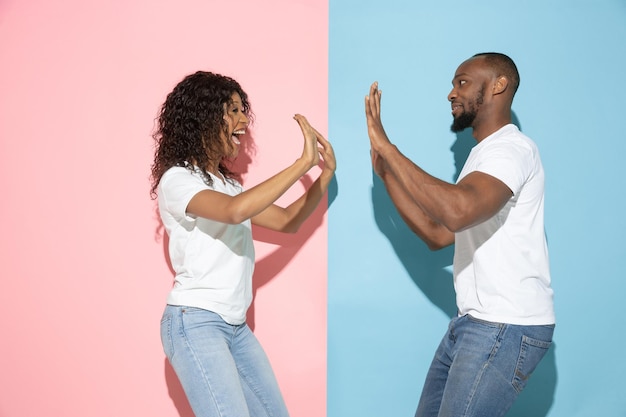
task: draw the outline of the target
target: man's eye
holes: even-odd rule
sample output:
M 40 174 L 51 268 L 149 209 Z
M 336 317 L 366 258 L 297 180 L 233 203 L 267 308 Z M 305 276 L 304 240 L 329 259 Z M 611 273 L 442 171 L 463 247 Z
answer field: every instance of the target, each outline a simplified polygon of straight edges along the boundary
M 459 83 L 460 85 L 464 85 L 466 82 L 466 80 L 460 80 Z

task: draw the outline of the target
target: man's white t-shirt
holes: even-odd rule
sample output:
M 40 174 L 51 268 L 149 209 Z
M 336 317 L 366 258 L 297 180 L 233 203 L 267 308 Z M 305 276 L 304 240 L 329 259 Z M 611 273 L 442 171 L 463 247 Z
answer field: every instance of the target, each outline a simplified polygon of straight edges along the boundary
M 473 171 L 479 171 L 497 178 L 509 187 L 513 195 L 503 208 L 489 220 L 455 234 L 454 280 L 459 315 L 468 314 L 487 321 L 523 325 L 537 325 L 554 324 L 555 320 L 547 244 L 544 227 L 544 173 L 538 150 L 534 142 L 519 131 L 515 125 L 510 124 L 503 127 L 477 144 L 472 150 L 460 174 L 457 182 Z
M 184 167 L 172 167 L 164 173 L 158 186 L 158 202 L 161 219 L 169 236 L 169 253 L 171 265 L 175 272 L 175 283 L 167 298 L 167 304 L 196 307 L 212 311 L 218 314 L 229 324 L 237 325 L 245 322 L 247 310 L 252 300 L 252 278 L 254 267 L 254 249 L 251 230 L 251 221 L 247 220 L 240 224 L 227 224 L 203 218 L 190 217 L 185 211 L 191 198 L 200 191 L 209 189 L 233 196 L 242 192 L 242 186 L 237 182 L 212 175 L 213 185 L 209 187 L 204 181 L 202 175 L 197 168 L 194 173 Z

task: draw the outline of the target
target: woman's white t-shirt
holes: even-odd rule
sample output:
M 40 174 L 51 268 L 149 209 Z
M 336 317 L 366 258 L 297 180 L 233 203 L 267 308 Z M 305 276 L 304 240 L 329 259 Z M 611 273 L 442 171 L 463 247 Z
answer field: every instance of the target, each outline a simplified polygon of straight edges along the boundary
M 192 197 L 201 191 L 209 189 L 233 196 L 242 192 L 242 186 L 235 180 L 226 180 L 211 174 L 213 181 L 212 187 L 207 185 L 198 169 L 193 172 L 184 167 L 172 167 L 164 173 L 158 186 L 158 203 L 161 219 L 169 237 L 169 255 L 172 267 L 175 273 L 175 283 L 167 298 L 167 304 L 196 307 L 212 311 L 218 314 L 229 324 L 237 325 L 245 322 L 247 310 L 252 300 L 252 278 L 254 267 L 254 249 L 251 230 L 251 221 L 247 220 L 240 224 L 227 224 L 199 217 L 191 217 L 185 211 Z

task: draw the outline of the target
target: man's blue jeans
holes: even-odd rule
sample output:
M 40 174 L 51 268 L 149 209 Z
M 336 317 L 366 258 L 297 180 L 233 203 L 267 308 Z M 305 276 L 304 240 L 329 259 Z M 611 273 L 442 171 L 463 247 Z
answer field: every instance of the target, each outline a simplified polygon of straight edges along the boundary
M 270 364 L 261 346 L 247 325 L 229 325 L 218 314 L 198 308 L 167 305 L 161 321 L 161 339 L 165 353 L 179 379 L 196 417 L 218 416 L 223 417 L 271 416 L 276 417 L 287 417 L 288 413 Z
M 416 417 L 499 417 L 504 416 L 526 384 L 528 378 L 550 347 L 555 325 L 535 326 L 521 326 L 483 321 L 467 315 L 452 319 L 448 329 L 437 350 L 428 372 L 420 401 L 416 413 Z

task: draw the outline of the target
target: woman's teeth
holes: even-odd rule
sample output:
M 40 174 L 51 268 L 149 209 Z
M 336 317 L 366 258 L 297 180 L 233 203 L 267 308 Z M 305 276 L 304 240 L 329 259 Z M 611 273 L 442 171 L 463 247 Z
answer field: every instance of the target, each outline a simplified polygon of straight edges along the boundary
M 235 144 L 239 145 L 240 143 L 240 141 L 237 136 L 240 135 L 244 135 L 245 133 L 245 129 L 240 129 L 235 131 L 234 131 L 232 135 L 232 140 Z

